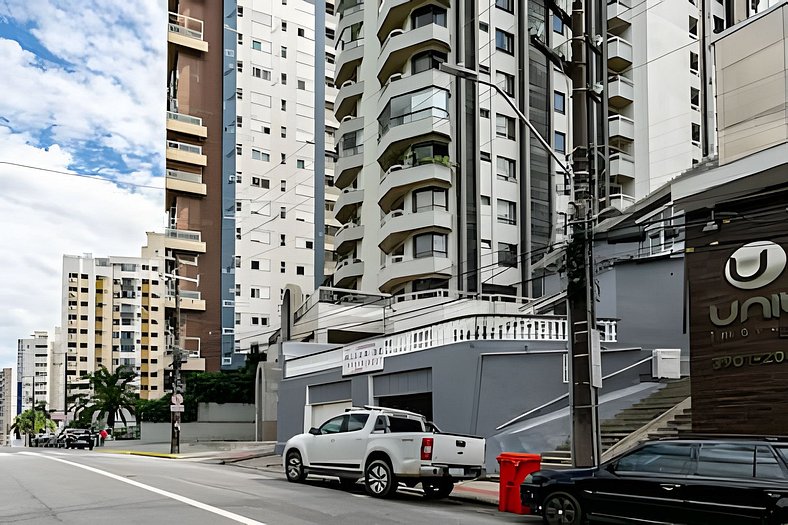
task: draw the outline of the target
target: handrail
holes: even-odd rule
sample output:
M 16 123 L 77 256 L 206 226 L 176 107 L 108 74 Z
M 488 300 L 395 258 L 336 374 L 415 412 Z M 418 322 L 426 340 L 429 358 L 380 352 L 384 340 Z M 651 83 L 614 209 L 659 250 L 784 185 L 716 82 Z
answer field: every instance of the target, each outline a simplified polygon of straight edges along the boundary
M 568 392 L 560 396 L 526 412 L 516 417 L 497 427 L 496 430 L 500 430 L 524 419 L 530 415 L 547 407 L 557 402 L 569 397 L 569 392 Z M 645 358 L 622 369 L 602 377 L 603 381 L 630 369 L 652 360 L 654 356 L 650 356 Z

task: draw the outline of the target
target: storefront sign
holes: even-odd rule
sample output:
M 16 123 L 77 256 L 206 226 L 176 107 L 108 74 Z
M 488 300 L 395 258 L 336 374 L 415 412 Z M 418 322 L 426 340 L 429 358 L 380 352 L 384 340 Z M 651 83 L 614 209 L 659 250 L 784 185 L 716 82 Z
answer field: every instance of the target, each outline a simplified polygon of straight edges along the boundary
M 343 348 L 343 369 L 342 376 L 383 370 L 383 359 L 382 346 L 380 341 L 370 341 L 353 345 L 348 345 Z

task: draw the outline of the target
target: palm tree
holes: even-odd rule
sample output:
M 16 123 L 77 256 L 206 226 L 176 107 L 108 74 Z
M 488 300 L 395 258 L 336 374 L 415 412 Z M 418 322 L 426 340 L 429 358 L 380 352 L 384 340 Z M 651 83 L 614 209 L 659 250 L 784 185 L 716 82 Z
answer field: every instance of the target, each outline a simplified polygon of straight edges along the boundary
M 32 409 L 28 409 L 16 416 L 10 430 L 14 431 L 19 434 L 28 436 L 28 441 L 30 437 L 35 435 L 44 429 L 52 431 L 56 429 L 55 423 L 49 418 L 45 408 L 45 404 L 42 402 Z
M 102 420 L 106 417 L 108 428 L 113 429 L 118 413 L 125 426 L 127 423 L 124 410 L 135 415 L 135 405 L 137 398 L 133 385 L 129 384 L 137 377 L 134 369 L 126 365 L 121 365 L 114 372 L 110 372 L 104 366 L 87 376 L 92 390 L 92 396 L 82 395 L 76 396 L 73 408 L 76 414 L 81 411 L 88 416 L 98 415 L 98 419 Z

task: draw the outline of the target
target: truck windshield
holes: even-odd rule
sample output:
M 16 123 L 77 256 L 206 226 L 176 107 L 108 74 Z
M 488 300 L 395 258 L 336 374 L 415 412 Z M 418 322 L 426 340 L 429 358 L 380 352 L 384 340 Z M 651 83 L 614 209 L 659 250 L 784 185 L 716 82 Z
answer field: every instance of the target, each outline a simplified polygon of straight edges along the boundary
M 423 432 L 423 427 L 422 422 L 418 420 L 392 416 L 389 416 L 389 428 L 392 433 L 401 432 Z

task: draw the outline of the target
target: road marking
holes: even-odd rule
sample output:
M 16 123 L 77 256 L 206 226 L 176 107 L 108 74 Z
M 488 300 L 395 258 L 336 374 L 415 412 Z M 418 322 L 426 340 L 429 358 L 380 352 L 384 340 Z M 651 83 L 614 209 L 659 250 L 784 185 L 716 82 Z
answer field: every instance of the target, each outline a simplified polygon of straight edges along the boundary
M 85 465 L 39 453 L 27 452 L 22 452 L 19 454 L 41 457 L 49 460 L 63 463 L 95 473 L 154 493 L 221 516 L 237 522 L 249 525 L 266 525 L 266 524 L 238 514 L 170 492 L 151 486 L 105 471 Z
M 15 454 L 10 453 L 6 453 L 0 452 L 0 456 L 11 456 Z

